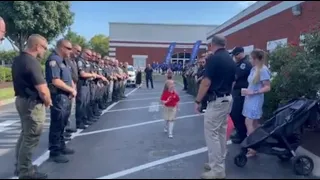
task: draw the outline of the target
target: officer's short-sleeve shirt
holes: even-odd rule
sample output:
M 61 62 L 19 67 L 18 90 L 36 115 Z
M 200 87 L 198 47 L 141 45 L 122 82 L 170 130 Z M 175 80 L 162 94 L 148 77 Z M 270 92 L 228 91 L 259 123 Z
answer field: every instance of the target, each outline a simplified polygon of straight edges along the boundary
M 47 83 L 50 84 L 51 84 L 53 79 L 60 79 L 66 83 L 67 85 L 72 86 L 72 82 L 71 67 L 67 64 L 65 60 L 63 59 L 58 55 L 54 52 L 48 57 L 48 58 L 45 65 L 46 77 Z
M 70 60 L 72 59 L 66 61 L 67 63 L 71 68 L 72 74 L 72 78 L 75 83 L 77 82 L 79 78 L 78 75 L 78 71 L 77 64 L 75 60 Z
M 214 54 L 210 55 L 206 64 L 205 67 L 204 77 L 206 77 L 211 80 L 211 84 L 208 91 L 208 94 L 213 94 L 215 93 L 219 95 L 228 94 L 230 94 L 232 89 L 232 85 L 235 80 L 236 66 L 235 62 L 233 60 L 229 54 L 230 53 L 223 48 L 217 50 Z
M 246 59 L 248 58 L 245 58 L 236 63 L 237 68 L 236 69 L 236 82 L 234 86 L 234 90 L 240 90 L 242 88 L 247 88 L 248 86 L 248 82 L 247 80 L 250 73 L 252 67 L 251 63 Z
M 25 52 L 21 52 L 18 56 L 13 59 L 12 70 L 13 85 L 15 93 L 15 97 L 16 96 L 24 97 L 27 98 L 31 96 L 26 93 L 26 89 L 28 89 L 31 93 L 35 94 L 39 94 L 38 93 L 35 87 L 35 86 L 39 85 L 44 84 L 46 83 L 42 70 L 40 62 L 36 58 Z

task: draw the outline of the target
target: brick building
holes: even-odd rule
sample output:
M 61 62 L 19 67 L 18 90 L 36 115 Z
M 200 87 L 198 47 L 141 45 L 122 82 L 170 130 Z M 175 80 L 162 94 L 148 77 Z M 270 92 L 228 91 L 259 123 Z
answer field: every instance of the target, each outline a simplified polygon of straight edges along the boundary
M 115 57 L 121 61 L 125 61 L 135 66 L 145 67 L 147 63 L 158 62 L 163 62 L 167 53 L 170 43 L 176 42 L 176 46 L 172 57 L 172 61 L 180 62 L 184 62 L 189 60 L 194 43 L 198 40 L 202 40 L 202 44 L 200 47 L 199 54 L 205 52 L 207 47 L 206 42 L 206 33 L 211 29 L 217 27 L 213 25 L 185 25 L 163 24 L 153 24 L 131 23 L 109 23 L 109 36 L 110 40 L 109 57 Z
M 211 38 L 214 34 L 221 33 L 226 36 L 228 41 L 227 48 L 231 49 L 236 46 L 243 46 L 248 53 L 254 48 L 258 48 L 266 50 L 273 50 L 279 44 L 286 44 L 290 42 L 299 43 L 300 39 L 303 38 L 303 31 L 311 27 L 320 22 L 320 2 L 314 1 L 259 1 L 252 5 L 218 27 L 212 30 L 207 33 L 207 41 L 209 45 Z

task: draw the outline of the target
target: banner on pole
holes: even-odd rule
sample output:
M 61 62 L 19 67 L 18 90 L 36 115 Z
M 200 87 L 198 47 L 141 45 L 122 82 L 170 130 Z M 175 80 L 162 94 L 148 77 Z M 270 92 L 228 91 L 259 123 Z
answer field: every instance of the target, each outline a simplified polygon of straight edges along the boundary
M 201 43 L 203 41 L 199 40 L 197 41 L 196 41 L 193 47 L 192 53 L 190 58 L 190 62 L 193 63 L 194 62 L 196 57 L 198 53 L 199 47 L 200 49 Z
M 165 63 L 169 64 L 173 53 L 174 51 L 175 45 L 176 47 L 176 42 L 172 42 L 169 46 L 167 55 L 165 61 Z

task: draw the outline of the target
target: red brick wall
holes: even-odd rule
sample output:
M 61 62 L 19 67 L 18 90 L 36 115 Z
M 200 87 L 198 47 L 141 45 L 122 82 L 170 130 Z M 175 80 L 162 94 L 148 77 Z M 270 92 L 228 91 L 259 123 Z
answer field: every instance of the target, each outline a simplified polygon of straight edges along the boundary
M 253 17 L 253 16 L 257 15 L 262 12 L 284 1 L 274 1 L 272 2 L 271 2 L 261 7 L 255 11 L 252 12 L 246 16 L 233 23 L 217 32 L 216 34 L 222 33 L 223 32 L 243 22 L 248 19 Z M 207 37 L 207 39 L 209 39 L 214 35 L 210 35 L 212 36 Z
M 154 62 L 152 61 L 159 62 L 163 62 L 168 51 L 168 48 L 161 48 L 143 47 L 116 47 L 116 59 L 117 59 L 122 62 L 128 62 L 129 64 L 133 64 L 133 60 L 132 55 L 146 55 L 148 56 L 147 60 L 147 64 Z M 181 52 L 184 52 L 184 48 L 175 48 L 173 55 L 174 54 Z M 200 49 L 198 53 L 198 55 L 200 55 L 205 52 L 205 49 Z M 192 52 L 192 48 L 188 48 L 190 49 L 185 49 L 187 53 L 191 53 Z
M 252 25 L 246 28 L 227 36 L 228 44 L 228 48 L 231 48 L 235 46 L 242 46 L 253 45 L 257 48 L 266 49 L 267 43 L 268 41 L 275 40 L 283 38 L 288 38 L 288 42 L 292 42 L 299 43 L 299 37 L 302 32 L 320 22 L 320 15 L 319 10 L 320 6 L 320 2 L 315 1 L 311 1 L 302 3 L 302 12 L 300 16 L 293 16 L 291 8 L 273 16 Z

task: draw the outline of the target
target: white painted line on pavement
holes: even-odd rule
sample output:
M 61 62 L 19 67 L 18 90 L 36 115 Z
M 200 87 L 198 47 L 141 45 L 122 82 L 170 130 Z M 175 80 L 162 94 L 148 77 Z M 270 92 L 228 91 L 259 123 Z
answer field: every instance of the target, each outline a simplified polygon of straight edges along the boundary
M 46 152 L 37 158 L 33 163 L 35 165 L 39 166 L 46 161 L 49 157 L 49 151 L 46 151 Z M 117 104 L 120 103 L 118 102 L 120 101 L 116 102 L 110 105 L 107 109 L 102 112 L 102 114 L 104 114 L 113 107 Z M 72 134 L 71 139 L 72 139 L 82 132 L 84 130 L 78 130 L 77 132 Z M 138 89 L 136 88 L 134 89 L 125 95 L 127 96 L 131 94 Z M 16 179 L 19 177 L 15 176 L 13 177 L 9 179 Z M 70 142 L 69 140 L 67 143 L 66 141 L 66 144 Z
M 148 112 L 158 112 L 160 109 L 161 104 L 158 102 L 151 102 L 151 104 L 148 109 Z
M 6 121 L 5 121 L 1 123 L 0 124 L 0 132 L 2 132 L 13 129 L 15 128 L 9 127 L 7 127 L 14 124 L 20 121 L 21 120 L 8 120 Z
M 164 119 L 159 119 L 157 120 L 149 121 L 141 123 L 134 124 L 128 125 L 117 127 L 106 129 L 105 129 L 94 131 L 78 134 L 77 133 L 77 137 L 82 136 L 90 135 L 94 134 L 98 134 L 99 133 L 113 131 L 123 129 L 134 127 L 146 125 L 160 122 L 164 122 Z M 187 118 L 194 117 L 203 116 L 203 114 L 195 114 L 191 115 L 188 115 L 177 117 L 176 120 Z
M 4 156 L 3 155 L 8 153 L 11 149 L 12 148 L 4 148 L 0 149 L 0 156 Z
M 144 93 L 140 91 L 142 93 L 136 93 L 132 94 L 132 96 L 141 95 L 159 95 L 160 96 L 162 92 L 148 92 Z
M 173 161 L 177 160 L 202 153 L 207 152 L 207 147 L 203 147 L 192 151 L 190 151 L 172 156 L 148 163 L 138 166 L 132 168 L 117 172 L 112 174 L 97 178 L 95 179 L 114 179 L 128 175 L 139 171 L 153 167 L 159 165 L 167 163 Z M 231 141 L 227 141 L 227 145 L 231 144 Z
M 151 98 L 147 98 L 133 99 L 121 100 L 120 102 L 137 101 L 144 100 L 159 99 L 160 102 L 160 97 L 149 97 Z M 180 96 L 180 98 L 183 97 L 193 96 L 191 95 L 187 94 L 189 95 L 184 95 Z
M 108 111 L 108 113 L 112 112 L 125 111 L 133 110 L 142 109 L 148 108 L 156 106 L 163 106 L 160 104 L 157 105 L 145 106 L 130 108 L 116 109 Z M 188 102 L 183 102 L 179 103 L 179 105 L 188 104 L 194 103 L 194 101 L 186 101 Z

